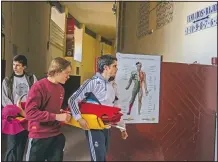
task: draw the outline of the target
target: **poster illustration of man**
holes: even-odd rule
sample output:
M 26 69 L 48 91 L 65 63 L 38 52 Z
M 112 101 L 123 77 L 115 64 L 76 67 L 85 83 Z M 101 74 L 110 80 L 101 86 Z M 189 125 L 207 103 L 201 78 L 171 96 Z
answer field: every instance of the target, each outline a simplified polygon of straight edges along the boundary
M 159 117 L 160 79 L 161 56 L 157 55 L 133 54 L 128 54 L 118 53 L 116 54 L 118 61 L 118 69 L 115 81 L 117 85 L 117 92 L 119 95 L 120 103 L 120 107 L 123 113 L 123 119 L 127 123 L 159 123 Z
M 141 113 L 142 101 L 142 97 L 146 95 L 147 97 L 148 93 L 146 81 L 146 73 L 141 70 L 142 66 L 142 64 L 141 62 L 137 62 L 136 64 L 137 70 L 131 72 L 131 76 L 130 76 L 128 84 L 125 89 L 128 90 L 133 81 L 134 82 L 134 86 L 132 90 L 132 95 L 129 104 L 129 109 L 127 113 L 127 115 L 130 115 L 131 113 L 132 107 L 136 98 L 137 94 L 138 96 L 138 115 L 142 114 Z

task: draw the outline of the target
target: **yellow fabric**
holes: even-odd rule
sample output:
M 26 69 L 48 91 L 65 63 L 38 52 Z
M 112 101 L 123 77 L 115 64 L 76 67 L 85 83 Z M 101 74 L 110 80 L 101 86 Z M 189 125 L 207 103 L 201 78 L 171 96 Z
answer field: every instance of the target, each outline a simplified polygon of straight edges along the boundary
M 86 120 L 88 123 L 89 129 L 104 129 L 108 127 L 107 125 L 104 125 L 103 121 L 95 115 L 91 114 L 82 114 L 82 118 Z M 75 118 L 71 118 L 71 121 L 66 123 L 66 124 L 80 128 L 81 128 L 81 127 L 77 121 L 75 120 L 73 119 Z
M 23 117 L 16 117 L 16 119 L 20 120 L 20 121 L 24 119 Z
M 98 130 L 104 129 L 109 127 L 109 126 L 104 124 L 102 120 L 95 115 L 91 114 L 82 114 L 82 118 L 86 120 L 88 124 L 90 130 L 91 129 L 100 129 Z M 77 121 L 72 117 L 70 121 L 69 122 L 65 122 L 65 124 L 80 128 L 81 128 L 81 127 Z M 16 119 L 21 120 L 25 119 L 22 117 L 17 117 Z

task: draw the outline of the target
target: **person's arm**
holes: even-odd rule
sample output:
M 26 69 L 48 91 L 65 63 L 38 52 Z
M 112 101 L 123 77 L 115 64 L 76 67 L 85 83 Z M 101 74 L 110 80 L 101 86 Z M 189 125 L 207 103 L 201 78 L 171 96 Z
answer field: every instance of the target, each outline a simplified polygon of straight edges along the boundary
M 133 78 L 133 72 L 132 72 L 127 85 L 125 89 L 128 90 L 132 82 Z
M 25 114 L 27 116 L 25 116 L 27 120 L 42 122 L 55 121 L 56 119 L 56 114 L 48 112 L 49 111 L 41 111 L 40 109 L 42 102 L 43 98 L 40 88 L 39 89 L 38 84 L 34 84 L 30 90 L 29 93 L 27 100 L 26 99 Z
M 12 105 L 13 103 L 9 97 L 8 94 L 8 87 L 6 79 L 4 79 L 2 83 L 2 106 L 5 107 L 7 105 Z
M 68 99 L 68 103 L 72 113 L 72 115 L 76 121 L 77 121 L 82 118 L 81 116 L 81 112 L 80 112 L 78 103 L 82 101 L 86 96 L 84 95 L 88 92 L 92 92 L 94 88 L 95 82 L 95 80 L 93 79 L 88 79 L 88 80 L 84 82 L 76 92 Z

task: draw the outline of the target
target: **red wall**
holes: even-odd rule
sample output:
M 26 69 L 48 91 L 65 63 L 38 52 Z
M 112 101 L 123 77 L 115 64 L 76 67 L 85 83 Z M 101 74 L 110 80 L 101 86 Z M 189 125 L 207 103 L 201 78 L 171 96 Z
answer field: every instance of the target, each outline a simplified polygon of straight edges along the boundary
M 162 63 L 161 72 L 160 117 L 160 122 L 157 124 L 131 124 L 127 125 L 129 136 L 128 140 L 122 140 L 119 131 L 114 129 L 112 131 L 112 135 L 111 144 L 108 156 L 108 160 L 130 160 L 134 161 L 141 160 L 173 160 L 177 161 L 182 160 L 213 160 L 214 156 L 215 124 L 215 114 L 217 107 L 217 66 L 206 66 L 195 64 L 191 65 L 174 63 Z

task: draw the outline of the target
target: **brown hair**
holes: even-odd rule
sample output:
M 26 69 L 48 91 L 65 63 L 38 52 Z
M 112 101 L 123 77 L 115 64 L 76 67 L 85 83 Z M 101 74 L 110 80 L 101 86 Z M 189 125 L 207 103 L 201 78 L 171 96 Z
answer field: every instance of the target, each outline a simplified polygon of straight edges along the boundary
M 18 62 L 24 66 L 27 66 L 27 58 L 23 55 L 16 55 L 13 59 L 13 61 Z
M 71 67 L 71 63 L 63 58 L 59 57 L 55 57 L 57 58 L 54 58 L 51 62 L 49 66 L 47 75 L 52 77 L 53 76 L 57 73 L 59 73 L 63 71 L 64 70 L 69 66 Z

